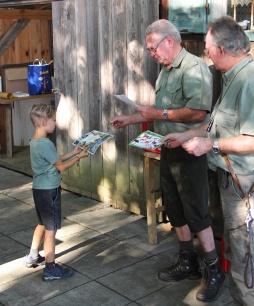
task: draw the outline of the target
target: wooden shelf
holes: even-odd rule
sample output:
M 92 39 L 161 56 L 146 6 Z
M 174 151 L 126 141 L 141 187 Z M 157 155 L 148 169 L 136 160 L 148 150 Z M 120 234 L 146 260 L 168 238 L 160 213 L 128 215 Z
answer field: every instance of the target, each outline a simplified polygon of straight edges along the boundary
M 55 93 L 50 93 L 48 94 L 32 95 L 25 97 L 14 97 L 10 99 L 4 98 L 0 98 L 0 103 L 1 105 L 5 105 L 6 103 L 6 105 L 11 104 L 15 101 L 29 100 L 43 98 L 51 97 L 55 97 Z

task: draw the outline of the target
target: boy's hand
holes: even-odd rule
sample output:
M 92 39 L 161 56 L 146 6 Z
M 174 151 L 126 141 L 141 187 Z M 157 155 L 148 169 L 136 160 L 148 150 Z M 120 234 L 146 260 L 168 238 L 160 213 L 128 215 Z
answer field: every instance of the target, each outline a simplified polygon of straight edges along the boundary
M 83 158 L 88 156 L 89 154 L 85 149 L 84 150 L 80 150 L 82 151 L 78 154 L 79 158 Z
M 79 143 L 74 147 L 73 152 L 75 155 L 76 155 L 83 151 L 84 150 L 80 148 L 80 143 Z

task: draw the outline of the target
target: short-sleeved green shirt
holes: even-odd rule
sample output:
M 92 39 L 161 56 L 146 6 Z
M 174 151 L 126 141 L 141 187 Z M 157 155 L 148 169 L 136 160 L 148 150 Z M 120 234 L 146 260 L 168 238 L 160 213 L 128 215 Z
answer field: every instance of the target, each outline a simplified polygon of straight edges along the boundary
M 254 64 L 252 56 L 250 54 L 226 73 L 222 74 L 223 80 L 223 87 L 221 96 L 218 100 L 213 111 L 212 116 L 214 120 L 211 130 L 207 135 L 210 138 L 228 138 L 238 136 L 244 134 L 254 136 Z M 254 171 L 254 154 L 227 154 L 232 167 L 235 173 L 244 175 L 249 174 Z M 209 165 L 214 171 L 218 167 L 227 171 L 229 170 L 221 154 L 216 154 L 212 152 L 207 153 Z
M 60 173 L 54 165 L 54 163 L 60 158 L 56 150 L 55 146 L 52 141 L 47 138 L 41 138 L 34 140 L 33 138 L 30 142 L 30 156 L 32 169 L 34 174 L 33 179 L 33 189 L 53 189 L 59 187 L 61 184 L 61 180 Z
M 155 107 L 159 109 L 175 109 L 187 107 L 188 108 L 200 110 L 205 110 L 209 113 L 211 111 L 212 97 L 212 76 L 206 63 L 200 58 L 191 54 L 183 48 L 173 63 L 170 69 L 163 67 L 156 83 L 156 103 Z M 172 132 L 183 132 L 197 127 L 209 120 L 210 115 L 208 114 L 206 119 L 201 122 L 174 122 L 167 120 L 155 120 L 154 124 L 156 132 L 162 135 L 165 135 Z

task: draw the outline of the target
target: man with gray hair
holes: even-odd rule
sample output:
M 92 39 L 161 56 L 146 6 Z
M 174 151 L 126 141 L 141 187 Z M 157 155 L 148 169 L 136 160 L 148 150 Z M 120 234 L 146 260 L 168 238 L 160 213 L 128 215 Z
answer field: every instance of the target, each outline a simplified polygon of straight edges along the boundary
M 218 177 L 224 221 L 225 256 L 231 263 L 229 277 L 229 290 L 234 299 L 241 305 L 253 306 L 254 298 L 254 273 L 253 269 L 254 243 L 254 225 L 253 221 L 254 215 L 254 201 L 253 197 L 254 187 L 254 109 L 253 105 L 254 97 L 254 64 L 252 56 L 248 53 L 250 49 L 250 42 L 240 25 L 228 16 L 224 16 L 211 22 L 208 26 L 205 54 L 213 61 L 216 68 L 222 72 L 223 84 L 222 92 L 215 106 L 211 116 L 210 122 L 205 124 L 194 130 L 190 130 L 183 133 L 172 133 L 164 137 L 163 141 L 170 140 L 166 147 L 171 148 L 182 146 L 187 152 L 196 156 L 203 156 L 207 153 L 210 168 L 218 172 Z
M 221 285 L 225 277 L 218 260 L 210 219 L 208 213 L 208 186 L 207 161 L 206 156 L 196 157 L 188 153 L 181 147 L 170 149 L 162 147 L 160 166 L 160 173 L 163 201 L 167 215 L 178 236 L 180 249 L 178 262 L 172 266 L 159 271 L 158 276 L 161 280 L 171 282 L 186 279 L 196 279 L 201 277 L 198 259 L 193 244 L 193 234 L 197 235 L 204 252 L 205 266 L 210 276 L 203 279 L 201 288 L 197 291 L 197 299 L 204 301 L 211 301 L 217 297 Z M 184 132 L 198 127 L 208 121 L 212 100 L 212 77 L 206 63 L 201 59 L 187 52 L 181 45 L 181 35 L 174 25 L 167 20 L 163 19 L 154 22 L 146 30 L 146 48 L 150 55 L 163 66 L 156 83 L 156 97 L 155 106 L 144 106 L 137 108 L 137 113 L 129 115 L 120 115 L 111 119 L 111 124 L 118 128 L 133 124 L 150 121 L 154 121 L 155 132 L 164 135 L 175 132 Z

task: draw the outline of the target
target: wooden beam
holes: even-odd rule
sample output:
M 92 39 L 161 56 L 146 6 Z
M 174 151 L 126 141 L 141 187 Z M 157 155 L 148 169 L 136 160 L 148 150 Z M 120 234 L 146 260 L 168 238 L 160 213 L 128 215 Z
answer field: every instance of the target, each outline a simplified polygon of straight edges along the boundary
M 21 19 L 23 20 L 18 20 L 14 22 L 8 31 L 1 37 L 0 42 L 0 56 L 8 49 L 11 44 L 25 27 L 29 24 L 30 20 L 28 19 Z
M 61 0 L 27 0 L 22 1 L 18 0 L 20 1 L 8 1 L 0 2 L 0 8 L 6 8 L 19 7 L 29 5 L 40 5 L 51 4 L 52 2 L 63 1 Z
M 42 10 L 14 9 L 0 9 L 0 19 L 21 19 L 40 20 L 52 20 L 52 10 Z

